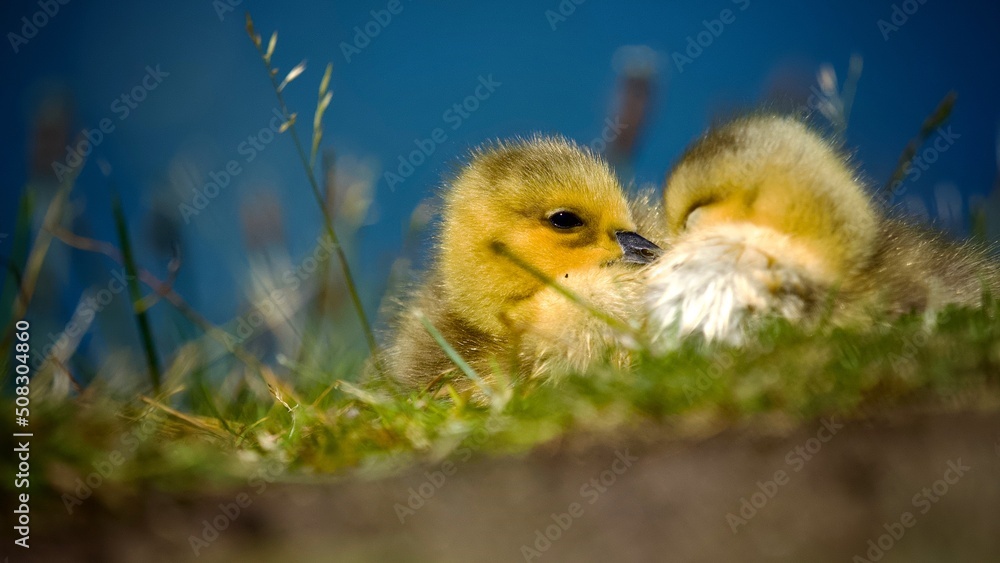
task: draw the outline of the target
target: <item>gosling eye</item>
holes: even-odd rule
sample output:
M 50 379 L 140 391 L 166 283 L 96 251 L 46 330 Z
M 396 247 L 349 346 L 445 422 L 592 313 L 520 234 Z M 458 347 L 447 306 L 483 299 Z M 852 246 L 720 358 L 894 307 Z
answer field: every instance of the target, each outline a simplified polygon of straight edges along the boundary
M 562 210 L 556 212 L 549 216 L 549 221 L 554 228 L 565 230 L 583 226 L 584 224 L 583 220 L 575 213 L 568 211 Z

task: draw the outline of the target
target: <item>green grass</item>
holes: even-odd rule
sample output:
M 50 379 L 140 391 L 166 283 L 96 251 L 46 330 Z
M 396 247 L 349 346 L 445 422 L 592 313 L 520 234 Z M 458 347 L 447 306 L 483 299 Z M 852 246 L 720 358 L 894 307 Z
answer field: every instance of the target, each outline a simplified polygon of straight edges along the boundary
M 100 383 L 92 384 L 79 398 L 45 403 L 32 414 L 37 451 L 42 453 L 50 485 L 63 491 L 73 475 L 85 476 L 117 449 L 128 455 L 111 480 L 126 488 L 151 483 L 160 488 L 198 488 L 243 478 L 266 463 L 280 463 L 288 480 L 319 474 L 383 475 L 412 464 L 437 460 L 469 445 L 484 455 L 517 453 L 569 435 L 649 432 L 687 439 L 756 421 L 787 426 L 822 416 L 862 417 L 914 408 L 996 409 L 1000 404 L 1000 304 L 992 300 L 982 310 L 950 309 L 938 315 L 936 326 L 929 330 L 925 318 L 914 316 L 851 331 L 826 326 L 810 334 L 779 320 L 767 325 L 752 344 L 737 350 L 691 343 L 662 357 L 645 357 L 634 370 L 597 369 L 544 382 L 529 382 L 493 390 L 490 404 L 469 401 L 457 394 L 402 393 L 381 383 L 352 383 L 335 376 L 358 377 L 362 363 L 350 360 L 323 378 L 284 374 L 290 396 L 261 393 L 252 369 L 244 369 L 243 381 L 224 390 L 194 385 L 195 370 L 188 374 L 192 380 L 155 399 L 118 398 Z M 141 438 L 141 445 L 129 451 L 128 436 Z M 143 432 L 142 417 L 154 422 Z

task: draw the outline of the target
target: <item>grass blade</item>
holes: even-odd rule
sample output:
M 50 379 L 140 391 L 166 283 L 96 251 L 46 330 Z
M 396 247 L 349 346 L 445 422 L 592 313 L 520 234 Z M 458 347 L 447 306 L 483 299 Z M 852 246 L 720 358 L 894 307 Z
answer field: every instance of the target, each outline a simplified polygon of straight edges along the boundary
M 261 45 L 261 40 L 260 35 L 256 33 L 250 14 L 246 12 L 246 30 L 252 42 L 260 49 Z
M 885 185 L 886 199 L 891 199 L 902 184 L 903 179 L 921 145 L 949 118 L 957 96 L 956 92 L 949 92 L 940 102 L 932 114 L 925 119 L 917 136 L 912 139 L 904 149 L 892 174 Z
M 435 341 L 442 349 L 451 361 L 492 401 L 493 393 L 482 378 L 478 374 L 446 340 L 443 336 L 423 314 L 418 311 L 417 316 L 418 319 Z
M 163 298 L 175 309 L 202 331 L 204 337 L 215 341 L 227 348 L 233 356 L 258 374 L 263 382 L 273 387 L 283 389 L 285 394 L 294 398 L 297 403 L 302 402 L 295 395 L 294 389 L 285 385 L 278 379 L 270 368 L 233 339 L 227 331 L 210 322 L 196 311 L 174 288 L 158 279 L 147 271 L 138 269 L 138 279 Z M 120 251 L 109 243 L 77 235 L 63 229 L 55 229 L 53 234 L 65 244 L 82 250 L 103 254 L 123 265 L 125 264 Z M 221 358 L 209 359 L 205 360 L 206 366 Z
M 332 92 L 328 92 L 321 97 L 317 105 L 314 117 L 312 146 L 310 156 L 310 167 L 315 168 L 316 158 L 323 135 L 322 122 L 323 116 L 332 98 Z
M 286 76 L 276 89 L 280 92 L 291 82 L 303 73 L 307 63 L 304 61 L 294 67 Z M 264 62 L 269 65 L 269 59 Z
M 319 97 L 323 97 L 327 93 L 329 85 L 330 80 L 332 75 L 332 63 L 328 63 L 319 87 Z
M 321 193 L 314 169 L 310 162 L 301 140 L 298 136 L 294 121 L 288 123 L 288 129 L 306 174 L 315 199 L 323 217 L 325 234 L 330 238 L 336 254 L 352 304 L 356 311 L 372 357 L 375 361 L 374 365 L 379 366 L 378 357 L 378 346 L 366 314 L 344 250 L 334 228 L 332 217 Z M 247 30 L 259 53 L 275 92 L 282 114 L 287 118 L 291 115 L 282 95 L 282 87 L 275 79 L 275 71 L 266 59 L 259 37 L 254 30 L 251 16 L 247 13 Z M 288 74 L 293 78 L 294 69 Z M 287 76 L 284 83 L 289 82 Z
M 130 300 L 130 305 L 138 326 L 141 341 L 149 370 L 153 388 L 157 393 L 160 389 L 161 377 L 158 356 L 153 339 L 146 309 L 141 311 L 142 296 L 138 286 L 138 276 L 129 238 L 126 220 L 118 194 L 112 188 L 111 203 L 115 225 L 121 248 L 124 265 L 126 271 Z
M 344 380 L 338 380 L 333 384 L 336 388 L 366 404 L 377 407 L 385 405 L 390 403 L 389 399 L 378 395 Z M 317 401 L 322 399 L 322 395 Z
M 274 52 L 276 45 L 277 35 L 277 31 L 275 31 L 270 38 L 266 52 L 264 56 L 269 63 Z
M 13 341 L 15 323 L 26 314 L 35 290 L 47 254 L 53 238 L 53 231 L 57 229 L 62 221 L 64 205 L 75 183 L 77 177 L 84 163 L 76 167 L 62 180 L 56 193 L 47 207 L 41 228 L 27 253 L 23 270 L 21 283 L 17 289 L 10 314 L 10 322 L 6 325 L 0 343 L 0 368 L 4 369 L 0 377 L 0 381 L 5 383 L 8 373 L 7 367 L 9 347 Z M 27 222 L 22 225 L 25 246 L 30 235 L 30 228 L 33 206 L 29 203 L 20 213 L 28 213 L 22 217 Z
M 323 116 L 332 99 L 332 92 L 328 91 L 329 84 L 332 73 L 332 63 L 328 63 L 320 84 L 318 95 L 318 102 L 314 116 L 313 129 L 313 137 L 310 158 L 310 167 L 314 168 L 319 147 L 323 136 L 322 123 Z
M 20 265 L 25 263 L 29 247 L 29 242 L 31 234 L 31 218 L 34 207 L 34 199 L 30 189 L 25 189 L 20 199 L 14 232 L 11 240 L 12 248 L 9 258 L 5 259 L 7 269 L 14 279 L 5 278 L 0 306 L 5 308 L 0 311 L 0 318 L 9 319 L 12 323 L 19 319 L 9 318 L 12 311 L 9 307 L 13 305 L 16 294 L 23 283 L 23 273 L 19 269 Z M 1 233 L 5 239 L 12 234 L 9 233 Z
M 626 323 L 619 320 L 596 308 L 574 292 L 555 281 L 533 265 L 524 260 L 509 250 L 504 244 L 495 242 L 491 246 L 492 251 L 505 258 L 563 296 L 612 328 L 632 337 L 638 342 L 641 335 Z
M 20 199 L 12 241 L 12 249 L 9 257 L 1 257 L 5 262 L 9 276 L 4 276 L 3 290 L 0 294 L 0 319 L 7 319 L 3 326 L 12 326 L 20 319 L 15 316 L 15 301 L 24 283 L 24 273 L 19 269 L 19 265 L 26 264 L 31 234 L 31 219 L 33 212 L 34 202 L 31 190 L 26 188 Z M 8 348 L 9 343 L 5 338 L 3 343 L 0 347 L 0 370 L 0 385 L 6 385 L 8 375 L 11 371 L 8 365 L 10 356 Z M 10 234 L 4 232 L 5 238 Z

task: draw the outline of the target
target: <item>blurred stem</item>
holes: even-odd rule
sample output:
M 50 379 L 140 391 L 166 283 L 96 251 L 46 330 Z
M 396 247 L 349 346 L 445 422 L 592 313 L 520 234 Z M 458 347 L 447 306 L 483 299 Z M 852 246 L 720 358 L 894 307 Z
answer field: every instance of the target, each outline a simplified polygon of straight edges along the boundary
M 300 337 L 300 344 L 297 356 L 297 364 L 302 365 L 308 365 L 308 361 L 315 357 L 312 353 L 317 337 L 322 334 L 322 319 L 333 312 L 331 306 L 332 292 L 329 260 L 323 260 L 320 268 L 319 275 L 320 285 L 316 297 L 316 307 L 307 309 L 305 334 Z M 325 194 L 327 206 L 333 210 L 336 197 L 336 191 L 334 166 L 335 160 L 331 151 L 325 150 L 321 161 Z
M 848 70 L 841 95 L 842 111 L 842 118 L 837 135 L 841 142 L 846 142 L 846 133 L 850 116 L 857 91 L 857 87 L 863 68 L 863 57 L 855 53 L 850 58 Z
M 281 390 L 285 395 L 293 398 L 296 402 L 301 403 L 301 401 L 288 386 L 284 385 L 267 366 L 237 343 L 231 342 L 231 338 L 227 332 L 213 324 L 202 316 L 193 308 L 174 290 L 172 286 L 161 281 L 144 269 L 138 268 L 136 272 L 138 279 L 163 298 L 173 306 L 206 334 L 225 346 L 243 363 L 256 371 L 267 385 Z M 61 228 L 57 228 L 50 234 L 68 245 L 80 249 L 103 254 L 124 265 L 123 257 L 116 247 L 109 243 L 77 235 Z
M 154 391 L 160 392 L 161 378 L 158 356 L 150 327 L 147 310 L 141 308 L 142 296 L 137 283 L 137 271 L 131 247 L 126 220 L 119 195 L 112 185 L 111 190 L 111 198 L 112 212 L 119 241 L 125 270 L 130 299 L 130 307 L 137 323 Z
M 894 195 L 895 190 L 894 186 L 900 185 L 916 154 L 921 145 L 949 118 L 957 96 L 953 90 L 947 94 L 939 103 L 932 114 L 925 119 L 917 136 L 912 139 L 904 149 L 892 174 L 885 185 L 886 200 L 891 199 Z
M 184 413 L 170 407 L 154 399 L 144 396 L 140 396 L 141 400 L 153 408 L 164 412 L 196 429 L 203 431 L 217 438 L 224 439 L 229 439 L 228 435 L 218 429 L 213 427 L 196 417 Z
M 17 290 L 9 321 L 0 342 L 0 368 L 3 372 L 0 376 L 0 383 L 5 384 L 7 380 L 9 355 L 8 351 L 13 339 L 16 323 L 24 317 L 30 304 L 44 261 L 53 238 L 49 230 L 61 222 L 63 207 L 82 167 L 82 163 L 61 181 L 57 191 L 46 211 L 43 221 L 43 226 L 37 235 L 26 258 L 22 280 Z M 20 210 L 19 226 L 24 226 L 24 231 L 19 230 L 19 235 L 30 237 L 32 204 L 29 199 L 26 203 L 22 199 L 23 204 Z M 21 223 L 22 219 L 27 223 Z
M 23 277 L 21 273 L 13 263 L 13 259 L 2 256 L 0 256 L 0 260 L 3 260 L 4 263 L 8 272 L 13 279 L 15 286 L 20 286 L 22 282 Z
M 375 365 L 379 365 L 377 344 L 363 307 L 347 258 L 334 228 L 332 219 L 320 190 L 314 171 L 310 165 L 308 157 L 299 137 L 293 120 L 283 97 L 267 54 L 262 45 L 259 41 L 253 41 L 260 55 L 277 98 L 278 102 L 304 169 L 305 169 L 314 196 L 322 214 L 326 235 L 331 239 L 337 255 L 345 281 L 346 286 L 354 307 L 357 313 Z M 246 19 L 250 22 L 249 12 Z
M 26 262 L 26 257 L 28 253 L 31 233 L 31 218 L 34 206 L 34 199 L 31 186 L 29 183 L 23 191 L 19 202 L 12 242 L 12 250 L 9 258 L 5 258 L 7 269 L 13 279 L 4 279 L 1 307 L 3 307 L 4 318 L 8 318 L 12 314 L 15 298 L 23 283 L 24 275 L 20 269 Z M 12 319 L 13 323 L 19 319 Z M 12 309 L 7 309 L 8 305 Z

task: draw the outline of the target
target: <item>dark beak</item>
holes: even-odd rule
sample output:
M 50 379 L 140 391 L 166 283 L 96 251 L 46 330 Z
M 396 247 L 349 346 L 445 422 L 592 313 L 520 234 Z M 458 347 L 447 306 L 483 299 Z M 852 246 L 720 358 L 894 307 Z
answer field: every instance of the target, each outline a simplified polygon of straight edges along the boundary
M 627 263 L 642 264 L 647 264 L 651 263 L 659 257 L 664 252 L 658 246 L 634 232 L 618 231 L 616 235 L 617 240 L 623 251 L 622 261 Z

